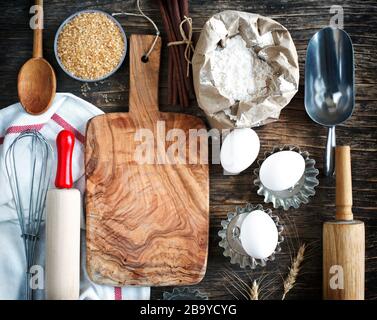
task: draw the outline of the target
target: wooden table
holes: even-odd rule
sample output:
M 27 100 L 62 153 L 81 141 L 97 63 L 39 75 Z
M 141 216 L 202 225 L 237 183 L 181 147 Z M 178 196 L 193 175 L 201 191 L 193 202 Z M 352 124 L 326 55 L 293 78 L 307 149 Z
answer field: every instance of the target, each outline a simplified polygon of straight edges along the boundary
M 220 165 L 213 165 L 210 169 L 210 242 L 208 266 L 206 276 L 202 282 L 195 287 L 213 299 L 243 298 L 224 278 L 224 272 L 236 274 L 250 284 L 252 279 L 262 279 L 261 298 L 282 299 L 282 279 L 287 273 L 291 257 L 290 251 L 297 249 L 298 243 L 303 242 L 309 246 L 305 262 L 294 289 L 288 294 L 287 299 L 321 299 L 321 238 L 322 222 L 332 218 L 334 211 L 334 180 L 327 181 L 321 177 L 317 193 L 308 205 L 287 212 L 277 211 L 287 226 L 286 239 L 281 252 L 274 262 L 268 264 L 266 268 L 255 271 L 246 271 L 231 265 L 218 246 L 221 220 L 238 205 L 243 205 L 248 202 L 263 203 L 263 198 L 258 196 L 252 182 L 252 172 L 254 165 L 239 176 L 224 176 Z M 377 159 L 376 155 L 377 125 L 377 51 L 377 3 L 373 1 L 343 1 L 344 17 L 344 28 L 351 35 L 355 48 L 356 76 L 356 107 L 352 118 L 337 128 L 337 143 L 352 145 L 354 208 L 355 217 L 366 222 L 366 299 L 377 299 Z M 314 124 L 304 112 L 304 66 L 307 43 L 315 32 L 328 25 L 331 17 L 330 4 L 340 4 L 340 1 L 293 1 L 261 0 L 215 1 L 191 0 L 190 4 L 194 27 L 200 28 L 211 15 L 224 9 L 235 9 L 262 14 L 277 20 L 289 29 L 296 45 L 299 56 L 301 78 L 299 91 L 291 103 L 284 109 L 278 122 L 256 129 L 262 144 L 262 153 L 276 145 L 294 144 L 310 152 L 317 162 L 318 168 L 322 168 L 322 159 L 326 138 L 326 129 Z M 45 0 L 45 57 L 51 62 L 57 73 L 58 91 L 73 93 L 87 100 L 107 112 L 128 110 L 128 63 L 124 64 L 118 72 L 108 80 L 90 84 L 84 84 L 70 79 L 58 66 L 53 53 L 53 41 L 55 33 L 61 22 L 69 15 L 81 9 L 102 9 L 108 12 L 135 11 L 135 1 L 117 0 L 90 1 L 86 0 Z M 29 28 L 29 2 L 23 0 L 1 1 L 0 36 L 1 67 L 0 80 L 0 106 L 4 107 L 17 101 L 16 79 L 19 68 L 32 54 L 32 34 Z M 190 107 L 185 109 L 167 106 L 167 53 L 165 48 L 163 52 L 160 86 L 160 103 L 162 111 L 172 111 L 204 116 L 194 100 Z M 119 18 L 127 33 L 152 33 L 153 29 L 146 21 L 136 18 Z M 146 13 L 154 19 L 162 31 L 160 15 L 156 2 L 143 0 L 142 6 Z M 173 288 L 152 288 L 152 299 L 161 299 L 163 291 L 171 291 Z

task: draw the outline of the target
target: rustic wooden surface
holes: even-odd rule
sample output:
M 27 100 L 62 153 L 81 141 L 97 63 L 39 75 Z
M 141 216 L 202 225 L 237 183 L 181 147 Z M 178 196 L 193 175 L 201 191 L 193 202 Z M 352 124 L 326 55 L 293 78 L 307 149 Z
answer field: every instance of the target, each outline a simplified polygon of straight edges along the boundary
M 351 35 L 355 48 L 356 76 L 356 107 L 352 118 L 337 128 L 337 144 L 350 144 L 352 148 L 354 207 L 355 218 L 362 220 L 366 223 L 366 299 L 377 299 L 377 159 L 376 155 L 377 123 L 377 79 L 377 6 L 376 1 L 327 1 L 323 0 L 301 1 L 256 0 L 216 1 L 192 0 L 190 6 L 195 28 L 200 28 L 211 15 L 221 10 L 230 9 L 242 10 L 266 15 L 279 21 L 289 29 L 298 50 L 301 78 L 299 91 L 291 103 L 284 109 L 278 122 L 256 129 L 262 142 L 262 152 L 269 150 L 275 145 L 295 144 L 309 151 L 321 167 L 326 137 L 326 129 L 314 124 L 305 113 L 303 77 L 306 47 L 311 36 L 321 28 L 327 26 L 331 17 L 330 6 L 342 4 L 344 11 L 344 28 Z M 335 181 L 321 178 L 316 195 L 309 204 L 297 210 L 290 210 L 286 213 L 278 212 L 287 224 L 287 240 L 275 262 L 256 272 L 242 270 L 236 266 L 231 266 L 228 259 L 222 256 L 222 249 L 218 248 L 220 223 L 235 206 L 249 202 L 262 203 L 263 199 L 256 195 L 256 189 L 251 185 L 254 166 L 238 176 L 223 176 L 220 165 L 212 165 L 210 169 L 210 225 L 209 258 L 206 278 L 196 287 L 213 299 L 230 299 L 234 297 L 228 290 L 236 293 L 223 278 L 223 271 L 230 270 L 245 279 L 263 277 L 265 283 L 262 297 L 280 299 L 282 294 L 280 274 L 285 276 L 290 260 L 289 250 L 296 247 L 294 224 L 301 241 L 310 245 L 309 253 L 296 286 L 286 299 L 321 299 L 321 264 L 321 237 L 322 223 L 335 215 Z M 103 82 L 92 84 L 85 84 L 72 80 L 59 69 L 53 54 L 53 39 L 58 26 L 67 16 L 81 9 L 98 8 L 110 12 L 135 11 L 135 1 L 117 0 L 50 0 L 45 2 L 45 56 L 57 71 L 58 91 L 71 92 L 91 102 L 107 112 L 128 110 L 128 63 L 124 64 L 114 76 Z M 0 61 L 0 105 L 4 107 L 17 101 L 16 81 L 18 69 L 32 53 L 32 34 L 28 26 L 30 2 L 22 0 L 1 1 L 0 8 L 1 15 L 0 22 L 0 51 L 2 55 Z M 164 111 L 184 112 L 189 114 L 202 115 L 194 100 L 188 109 L 173 108 L 166 105 L 167 93 L 167 63 L 165 49 L 163 53 L 160 81 L 160 109 Z M 136 18 L 119 18 L 127 34 L 153 32 L 152 27 L 146 22 Z M 146 13 L 152 17 L 162 29 L 157 2 L 144 0 L 142 5 Z M 161 299 L 163 292 L 172 288 L 152 288 L 152 299 Z
M 189 151 L 189 140 L 166 143 L 166 148 L 179 145 L 179 150 L 184 150 L 185 155 L 179 152 L 165 157 L 158 144 L 164 143 L 165 135 L 160 138 L 157 132 L 157 121 L 164 123 L 166 132 L 172 129 L 181 129 L 188 138 L 190 129 L 205 129 L 205 124 L 200 118 L 178 113 L 167 112 L 163 113 L 158 110 L 158 89 L 161 43 L 160 38 L 148 59 L 148 63 L 142 63 L 141 58 L 148 50 L 155 39 L 155 35 L 131 35 L 130 40 L 130 111 L 102 115 L 91 120 L 87 128 L 85 159 L 86 169 L 87 269 L 92 278 L 98 283 L 113 285 L 142 285 L 146 286 L 177 285 L 190 285 L 198 283 L 204 276 L 206 267 L 208 246 L 209 212 L 209 179 L 208 164 L 189 164 L 191 160 L 200 159 L 199 148 L 194 152 Z M 154 133 L 152 162 L 140 164 L 134 158 L 140 145 L 135 139 L 135 134 L 142 129 Z M 155 164 L 162 160 L 164 164 Z

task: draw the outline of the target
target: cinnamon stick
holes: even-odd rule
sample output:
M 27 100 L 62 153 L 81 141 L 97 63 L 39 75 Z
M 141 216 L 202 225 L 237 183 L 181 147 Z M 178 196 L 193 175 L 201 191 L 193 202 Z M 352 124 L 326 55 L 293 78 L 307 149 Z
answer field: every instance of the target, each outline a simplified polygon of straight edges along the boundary
M 172 26 L 175 37 L 174 41 L 178 41 L 182 40 L 181 35 L 179 30 L 179 26 L 183 18 L 181 18 L 178 0 L 170 0 L 170 4 L 168 8 L 170 12 L 172 22 Z M 183 45 L 179 45 L 178 47 L 177 45 L 179 56 L 179 62 L 181 65 L 182 70 L 184 70 L 184 76 L 182 79 L 184 83 L 185 87 L 185 88 L 188 92 L 189 88 L 188 84 L 186 80 L 187 76 L 187 61 L 185 60 L 184 53 L 184 47 Z
M 178 88 L 181 98 L 180 105 L 184 106 L 188 106 L 189 102 L 188 101 L 188 96 L 187 92 L 188 88 L 184 76 L 185 71 L 183 63 L 182 65 L 182 55 L 180 46 L 174 46 L 175 55 L 177 56 L 176 65 L 176 69 L 179 74 L 178 77 L 179 79 L 178 84 L 179 82 Z M 171 42 L 179 40 L 177 31 L 175 27 L 178 20 L 179 22 L 179 18 L 176 14 L 175 6 L 179 5 L 178 4 L 177 0 L 169 1 L 170 2 L 165 2 L 170 24 L 170 31 L 171 37 L 168 42 Z
M 172 33 L 172 28 L 171 23 L 164 4 L 163 0 L 159 0 L 160 9 L 161 15 L 163 21 L 164 27 L 167 33 L 168 37 L 168 41 L 176 41 L 174 40 L 170 40 L 174 38 L 174 37 Z M 178 56 L 176 48 L 172 47 L 170 48 L 169 49 L 169 59 L 171 59 L 173 63 L 173 75 L 172 79 L 176 79 L 172 81 L 177 81 L 177 87 L 179 88 L 181 86 L 179 82 L 180 82 L 181 77 L 178 77 L 174 74 L 178 72 L 176 67 L 178 64 Z M 181 96 L 182 94 L 182 90 L 178 89 L 179 100 L 181 101 L 185 99 Z M 168 98 L 172 101 L 174 100 L 173 91 L 171 90 L 172 97 Z M 167 85 L 171 86 L 173 84 L 171 83 Z
M 193 92 L 192 87 L 192 77 L 187 77 L 187 63 L 184 56 L 184 52 L 185 48 L 181 46 L 169 46 L 168 79 L 168 103 L 173 105 L 178 104 L 185 107 L 189 106 L 189 98 L 190 92 Z M 181 40 L 181 37 L 179 29 L 179 25 L 183 19 L 180 7 L 183 6 L 182 12 L 188 12 L 188 4 L 187 0 L 159 0 L 159 4 L 162 20 L 167 34 L 168 42 L 172 42 Z
M 185 82 L 186 68 L 184 62 L 182 65 L 182 60 L 180 56 L 180 51 L 178 46 L 172 46 L 172 52 L 174 59 L 173 58 L 174 65 L 176 72 L 176 77 L 177 81 L 176 85 L 178 93 L 180 105 L 186 107 L 189 105 L 189 100 L 187 86 Z M 175 36 L 173 19 L 177 18 L 171 18 L 168 14 L 166 15 L 169 28 L 167 31 L 169 42 L 177 41 L 179 39 Z M 169 12 L 169 4 L 165 8 L 165 13 Z M 165 4 L 167 3 L 165 0 Z M 173 13 L 173 11 L 170 12 Z
M 177 85 L 178 81 L 177 77 L 177 73 L 173 64 L 173 60 L 171 58 L 170 60 L 172 64 L 172 81 L 167 85 L 171 88 L 172 96 L 172 103 L 169 105 L 177 105 L 178 103 L 178 90 Z
M 172 90 L 173 90 L 170 84 L 172 83 L 173 79 L 173 72 L 174 72 L 172 63 L 172 59 L 168 58 L 168 85 L 167 89 L 168 99 L 168 104 L 171 105 L 173 104 L 173 95 Z M 170 56 L 170 53 L 169 54 Z
M 189 1 L 187 0 L 180 0 L 179 3 L 180 14 L 182 21 L 185 17 L 189 17 Z M 193 83 L 193 81 L 192 68 L 189 68 L 189 76 L 185 78 L 187 84 L 189 88 L 188 93 L 190 98 L 195 98 Z M 189 28 L 188 24 L 183 24 L 183 29 L 187 36 L 189 33 Z M 192 57 L 193 56 L 189 56 L 190 61 Z M 190 40 L 194 41 L 194 38 Z
M 193 80 L 192 68 L 189 68 L 189 77 L 187 80 L 190 86 L 190 91 L 189 89 L 190 97 L 194 99 L 195 97 L 195 93 L 194 89 Z M 181 3 L 182 3 L 181 10 L 183 16 L 185 16 L 189 17 L 189 0 L 182 0 Z M 195 48 L 196 44 L 194 33 L 191 40 L 194 48 Z M 184 29 L 186 34 L 188 34 L 189 30 L 189 26 L 185 24 Z M 190 60 L 192 59 L 192 56 L 189 56 Z M 194 52 L 190 53 L 193 54 L 193 53 Z

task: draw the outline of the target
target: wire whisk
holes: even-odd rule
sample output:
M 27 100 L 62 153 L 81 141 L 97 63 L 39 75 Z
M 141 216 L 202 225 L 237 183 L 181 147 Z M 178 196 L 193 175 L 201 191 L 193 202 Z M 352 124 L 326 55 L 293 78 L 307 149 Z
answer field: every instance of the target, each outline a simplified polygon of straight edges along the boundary
M 40 228 L 43 218 L 45 207 L 46 197 L 50 182 L 54 157 L 54 153 L 52 148 L 48 141 L 37 130 L 28 130 L 21 133 L 12 143 L 6 153 L 5 158 L 6 169 L 21 230 L 21 235 L 25 250 L 26 264 L 25 287 L 25 298 L 32 301 L 33 295 L 33 288 L 31 284 L 31 279 L 32 275 L 30 271 L 35 262 L 35 252 L 40 233 Z

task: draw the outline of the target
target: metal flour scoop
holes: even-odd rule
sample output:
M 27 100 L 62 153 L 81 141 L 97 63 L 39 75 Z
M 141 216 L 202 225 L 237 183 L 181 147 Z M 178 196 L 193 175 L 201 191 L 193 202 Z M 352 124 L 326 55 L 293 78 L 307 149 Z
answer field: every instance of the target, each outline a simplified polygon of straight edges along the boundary
M 316 33 L 310 41 L 307 50 L 305 69 L 305 105 L 306 111 L 312 120 L 321 125 L 328 127 L 328 133 L 326 151 L 324 159 L 324 174 L 328 176 L 332 175 L 334 171 L 334 152 L 336 144 L 335 126 L 344 122 L 351 116 L 354 108 L 355 97 L 354 84 L 354 69 L 353 46 L 349 36 L 344 30 L 327 27 Z

